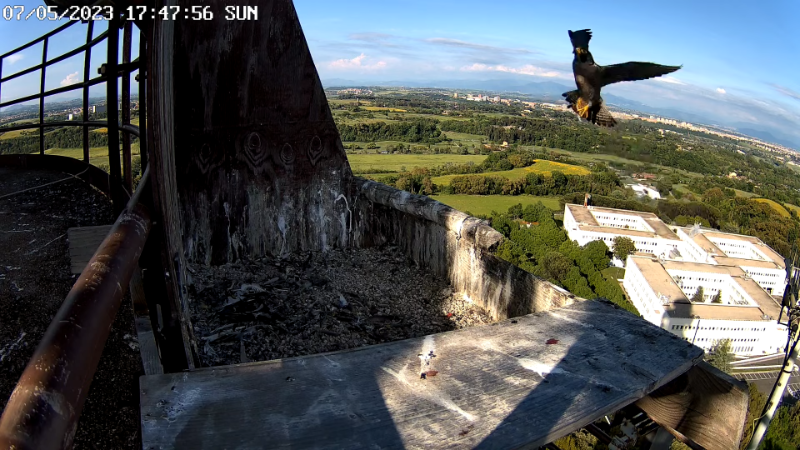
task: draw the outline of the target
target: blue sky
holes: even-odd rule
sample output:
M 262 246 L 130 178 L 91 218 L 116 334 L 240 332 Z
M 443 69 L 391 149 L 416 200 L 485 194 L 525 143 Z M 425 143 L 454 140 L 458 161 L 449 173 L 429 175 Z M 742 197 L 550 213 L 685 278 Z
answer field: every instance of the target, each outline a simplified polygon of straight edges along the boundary
M 685 66 L 670 77 L 607 87 L 604 91 L 657 107 L 670 107 L 696 113 L 720 123 L 748 122 L 800 137 L 800 64 L 793 51 L 800 43 L 793 21 L 800 16 L 800 3 L 794 0 L 748 1 L 682 1 L 659 2 L 618 0 L 602 2 L 590 1 L 434 1 L 412 0 L 372 2 L 352 0 L 338 1 L 296 0 L 296 7 L 322 80 L 336 78 L 356 81 L 486 79 L 514 76 L 534 82 L 553 81 L 573 86 L 571 71 L 571 46 L 566 31 L 591 27 L 594 33 L 590 48 L 598 64 L 610 64 L 634 60 Z
M 40 21 L 34 18 L 26 21 L 5 20 L 0 13 L 0 55 L 5 53 L 37 38 L 68 22 L 67 20 L 57 21 Z M 47 68 L 45 75 L 45 89 L 49 90 L 83 81 L 84 54 L 80 53 Z M 85 43 L 87 35 L 87 26 L 77 22 L 48 41 L 48 60 L 57 57 Z M 40 85 L 40 72 L 36 71 L 2 84 L 1 102 L 37 93 Z M 2 63 L 2 73 L 4 77 L 41 63 L 43 47 L 41 43 L 5 58 Z M 93 47 L 90 65 L 90 78 L 98 77 L 97 69 L 106 59 L 107 46 L 104 41 Z M 80 90 L 50 97 L 51 101 L 57 101 L 81 97 Z M 23 5 L 27 10 L 44 5 L 43 2 L 23 0 L 13 2 L 13 5 Z M 90 87 L 90 96 L 105 97 L 105 83 Z M 107 30 L 107 22 L 95 21 L 93 28 L 93 38 Z M 133 33 L 132 58 L 137 57 L 139 41 L 137 33 Z M 0 1 L 0 10 L 11 3 Z M 122 50 L 120 37 L 120 55 Z
M 612 0 L 604 2 L 586 1 L 501 0 L 492 2 L 469 0 L 373 0 L 295 0 L 295 5 L 317 67 L 323 80 L 338 78 L 362 82 L 391 81 L 481 80 L 514 77 L 532 82 L 553 81 L 573 86 L 568 29 L 590 28 L 595 32 L 590 47 L 598 64 L 610 64 L 633 60 L 684 65 L 683 69 L 666 78 L 610 86 L 603 91 L 659 107 L 670 107 L 700 114 L 712 121 L 728 123 L 743 122 L 769 127 L 800 138 L 800 66 L 796 55 L 800 42 L 793 21 L 800 16 L 800 2 L 793 0 L 746 1 L 678 0 L 667 2 Z M 0 52 L 35 38 L 56 26 L 51 22 L 11 22 L 0 20 Z M 76 57 L 48 71 L 48 89 L 68 81 L 69 74 L 82 73 L 83 57 Z M 22 51 L 23 58 L 11 64 L 4 62 L 3 74 L 34 63 L 41 57 L 41 48 Z M 26 88 L 37 89 L 38 73 L 3 88 L 4 101 Z M 57 54 L 59 45 L 66 49 L 85 39 L 85 26 L 76 24 L 73 36 L 51 43 L 51 54 Z M 42 3 L 22 1 L 31 7 Z M 101 45 L 95 53 L 106 51 Z

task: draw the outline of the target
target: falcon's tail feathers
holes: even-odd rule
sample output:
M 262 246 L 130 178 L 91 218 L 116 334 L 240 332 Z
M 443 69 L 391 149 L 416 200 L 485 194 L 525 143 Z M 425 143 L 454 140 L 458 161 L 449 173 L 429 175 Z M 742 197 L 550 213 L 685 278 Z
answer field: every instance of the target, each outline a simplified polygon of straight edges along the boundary
M 606 127 L 614 127 L 617 123 L 610 111 L 606 107 L 603 103 L 596 115 L 595 120 L 595 124 Z

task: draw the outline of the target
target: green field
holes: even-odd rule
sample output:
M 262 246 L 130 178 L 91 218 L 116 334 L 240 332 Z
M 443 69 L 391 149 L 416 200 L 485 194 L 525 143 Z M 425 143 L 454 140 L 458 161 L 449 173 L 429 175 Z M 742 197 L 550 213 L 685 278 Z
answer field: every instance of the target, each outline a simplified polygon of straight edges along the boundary
M 756 194 L 736 189 L 734 189 L 735 192 L 737 197 L 747 198 L 751 198 L 756 196 Z
M 541 197 L 526 195 L 513 196 L 493 195 L 482 196 L 464 195 L 432 195 L 431 198 L 464 212 L 469 212 L 474 215 L 489 215 L 493 211 L 501 213 L 507 212 L 508 208 L 521 203 L 524 207 L 530 204 L 535 204 L 540 201 L 547 207 L 555 211 L 561 210 L 559 199 L 555 197 Z
M 620 157 L 615 155 L 592 153 L 575 152 L 559 149 L 555 149 L 546 147 L 534 146 L 527 146 L 524 148 L 529 148 L 538 151 L 548 151 L 554 154 L 564 155 L 579 162 L 611 162 L 623 164 L 642 166 L 644 163 Z
M 90 164 L 99 167 L 99 166 L 108 164 L 108 147 L 91 147 L 89 150 L 89 160 Z M 45 151 L 46 154 L 70 157 L 81 160 L 83 159 L 83 148 L 70 148 L 66 149 L 56 148 L 52 148 Z M 139 155 L 139 144 L 134 142 L 131 146 L 131 151 L 132 155 Z
M 407 112 L 406 110 L 402 109 L 393 108 L 387 107 L 366 106 L 361 108 L 368 111 L 380 111 L 399 112 Z
M 575 152 L 559 149 L 554 149 L 536 146 L 537 147 L 524 147 L 540 151 L 548 151 L 554 154 L 566 155 L 577 161 L 586 163 L 593 162 L 615 163 L 641 167 L 646 166 L 644 162 L 627 159 L 615 155 L 592 153 Z M 654 174 L 658 171 L 664 171 L 677 173 L 696 178 L 704 176 L 699 173 L 686 171 L 656 164 L 650 164 L 648 165 L 658 170 Z
M 35 129 L 29 129 L 27 130 L 16 130 L 7 132 L 0 134 L 0 140 L 9 139 L 13 139 L 19 137 L 21 137 L 23 132 L 28 132 L 35 131 Z
M 800 214 L 800 207 L 791 204 L 787 204 L 785 205 L 788 209 L 793 210 L 797 213 Z
M 682 184 L 675 184 L 672 189 L 675 191 L 678 191 L 684 194 L 690 193 L 696 196 L 698 195 L 689 190 L 687 186 Z M 734 189 L 735 193 L 737 197 L 747 198 L 751 198 L 756 196 L 756 194 L 750 193 L 742 190 Z
M 488 139 L 484 136 L 472 134 L 462 133 L 448 131 L 444 133 L 447 137 L 455 142 L 459 142 L 465 144 L 474 144 L 477 148 L 484 140 Z
M 614 281 L 624 278 L 625 273 L 625 269 L 617 267 L 609 267 L 602 270 L 602 273 L 606 279 Z
M 354 173 L 360 173 L 383 172 L 387 171 L 394 172 L 399 172 L 404 168 L 409 171 L 416 167 L 424 167 L 429 168 L 447 163 L 464 164 L 471 162 L 479 164 L 487 157 L 483 155 L 427 154 L 420 155 L 410 154 L 348 154 L 347 157 Z
M 17 138 L 21 136 L 23 132 L 34 132 L 38 133 L 37 129 L 32 128 L 25 130 L 17 130 L 3 133 L 0 128 L 0 140 Z M 11 123 L 13 124 L 34 123 L 38 122 L 38 119 L 26 119 L 13 122 Z M 98 128 L 90 131 L 100 133 L 107 133 L 107 128 Z M 131 119 L 131 124 L 139 127 L 139 117 L 134 117 L 136 118 Z
M 586 175 L 591 172 L 583 167 L 545 160 L 537 160 L 532 166 L 505 171 L 493 172 L 486 172 L 476 175 L 493 176 L 502 176 L 513 180 L 517 179 L 521 179 L 532 173 L 548 175 L 555 171 L 560 171 L 566 175 Z M 447 175 L 431 179 L 436 185 L 449 185 L 453 178 L 463 175 Z
M 765 203 L 769 205 L 783 217 L 791 217 L 790 213 L 780 204 L 772 200 L 763 198 L 754 198 L 753 200 L 761 203 Z

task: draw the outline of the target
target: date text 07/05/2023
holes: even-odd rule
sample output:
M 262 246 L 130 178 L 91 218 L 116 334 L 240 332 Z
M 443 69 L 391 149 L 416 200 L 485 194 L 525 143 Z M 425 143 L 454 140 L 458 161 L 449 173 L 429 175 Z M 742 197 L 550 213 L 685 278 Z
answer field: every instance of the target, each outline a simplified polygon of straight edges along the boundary
M 21 5 L 8 5 L 0 8 L 0 17 L 5 20 L 27 21 L 32 20 L 48 20 L 55 21 L 64 19 L 85 21 L 90 20 L 109 20 L 114 17 L 115 8 L 111 5 L 95 6 L 79 6 L 75 5 L 62 8 L 54 6 L 39 6 L 31 8 Z M 153 7 L 132 5 L 125 8 L 121 11 L 124 19 L 133 20 L 159 19 L 164 20 L 211 20 L 215 18 L 215 13 L 210 6 L 191 6 L 187 7 L 173 6 Z M 225 6 L 222 14 L 225 20 L 258 20 L 258 6 Z

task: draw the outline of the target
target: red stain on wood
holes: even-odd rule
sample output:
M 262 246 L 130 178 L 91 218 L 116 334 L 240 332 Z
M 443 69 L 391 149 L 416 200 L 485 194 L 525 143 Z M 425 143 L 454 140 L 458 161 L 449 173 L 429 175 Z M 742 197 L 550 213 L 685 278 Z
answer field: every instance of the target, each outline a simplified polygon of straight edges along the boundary
M 426 375 L 429 377 L 433 377 L 437 375 L 438 373 L 438 371 L 434 370 L 430 370 L 426 372 Z
M 548 339 L 546 342 L 546 344 L 550 345 L 553 344 L 558 344 L 559 342 L 559 340 L 555 339 Z

